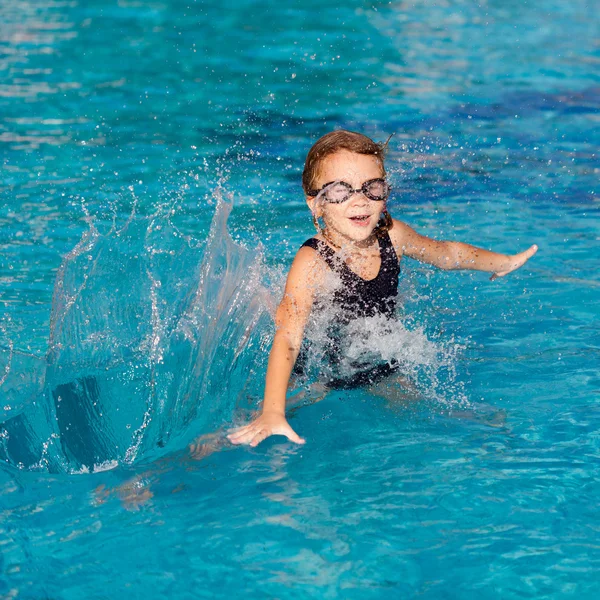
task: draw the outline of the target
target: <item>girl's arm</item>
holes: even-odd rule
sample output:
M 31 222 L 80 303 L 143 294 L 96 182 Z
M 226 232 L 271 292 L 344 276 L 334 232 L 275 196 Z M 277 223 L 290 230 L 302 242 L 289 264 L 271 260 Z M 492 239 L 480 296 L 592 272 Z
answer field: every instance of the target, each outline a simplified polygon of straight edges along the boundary
M 504 276 L 520 267 L 537 252 L 537 246 L 533 245 L 526 251 L 513 255 L 506 255 L 485 250 L 462 242 L 438 241 L 421 235 L 401 221 L 393 220 L 393 226 L 389 233 L 395 247 L 401 250 L 402 254 L 414 259 L 431 264 L 445 270 L 451 270 L 466 269 L 493 272 L 491 279 Z
M 291 374 L 301 346 L 305 326 L 312 306 L 315 288 L 322 283 L 323 271 L 315 256 L 315 251 L 310 248 L 301 248 L 295 258 L 289 273 L 283 299 L 278 308 L 275 319 L 276 331 L 270 353 L 267 370 L 262 414 L 248 425 L 234 431 L 227 436 L 233 444 L 247 444 L 255 446 L 268 437 L 275 434 L 284 435 L 289 439 L 297 443 L 305 443 L 303 439 L 298 436 L 290 426 L 285 417 L 286 394 Z

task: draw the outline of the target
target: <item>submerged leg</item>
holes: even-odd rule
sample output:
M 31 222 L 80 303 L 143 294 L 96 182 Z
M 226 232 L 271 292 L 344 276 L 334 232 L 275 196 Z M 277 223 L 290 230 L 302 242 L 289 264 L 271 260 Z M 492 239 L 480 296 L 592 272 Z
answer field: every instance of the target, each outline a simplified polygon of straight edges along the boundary
M 386 399 L 391 407 L 401 407 L 408 408 L 418 402 L 424 403 L 427 399 L 410 380 L 401 375 L 395 374 L 387 377 L 373 384 L 367 388 L 368 392 L 377 397 Z M 507 415 L 506 411 L 484 403 L 474 403 L 467 406 L 454 407 L 435 402 L 430 406 L 437 412 L 441 411 L 444 416 L 451 419 L 467 420 L 490 427 L 500 429 L 506 428 L 506 421 Z
M 368 386 L 367 391 L 371 394 L 377 397 L 384 398 L 395 405 L 402 404 L 408 405 L 424 399 L 422 395 L 413 383 L 403 375 L 397 374 L 393 374 Z

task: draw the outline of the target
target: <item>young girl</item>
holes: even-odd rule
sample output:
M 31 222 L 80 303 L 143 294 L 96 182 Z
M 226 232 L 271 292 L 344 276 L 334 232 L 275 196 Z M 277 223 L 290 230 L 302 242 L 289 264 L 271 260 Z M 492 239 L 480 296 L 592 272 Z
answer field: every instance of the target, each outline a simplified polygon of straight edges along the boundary
M 329 296 L 337 325 L 342 327 L 359 318 L 381 316 L 392 319 L 395 313 L 398 280 L 401 257 L 406 256 L 446 270 L 467 269 L 492 272 L 492 279 L 504 276 L 520 267 L 538 251 L 535 245 L 521 253 L 510 256 L 488 251 L 460 242 L 436 241 L 419 234 L 406 224 L 390 217 L 386 205 L 390 190 L 383 163 L 385 145 L 377 144 L 362 134 L 341 130 L 327 134 L 319 139 L 307 154 L 302 183 L 318 234 L 305 242 L 296 255 L 288 276 L 284 295 L 276 315 L 276 331 L 268 362 L 262 414 L 248 425 L 232 432 L 227 436 L 233 444 L 257 445 L 268 436 L 280 434 L 299 444 L 305 443 L 289 425 L 285 416 L 286 393 L 301 347 L 307 322 L 312 311 L 324 310 L 322 290 L 327 289 L 332 273 L 337 277 L 338 285 Z M 329 388 L 354 387 L 374 383 L 395 371 L 395 365 L 385 362 L 357 372 L 346 378 L 330 378 L 326 383 Z M 340 346 L 333 336 L 326 353 L 329 360 L 336 363 Z

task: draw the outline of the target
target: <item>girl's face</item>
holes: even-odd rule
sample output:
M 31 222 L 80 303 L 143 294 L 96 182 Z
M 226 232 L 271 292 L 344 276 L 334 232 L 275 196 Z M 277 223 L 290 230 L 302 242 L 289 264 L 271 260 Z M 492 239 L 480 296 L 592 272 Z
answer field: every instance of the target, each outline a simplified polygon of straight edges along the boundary
M 318 217 L 322 217 L 328 230 L 350 242 L 361 242 L 368 239 L 377 225 L 381 214 L 385 209 L 385 201 L 375 201 L 368 199 L 363 193 L 355 193 L 346 201 L 338 204 L 328 203 L 316 198 L 307 197 L 308 204 L 312 212 Z M 344 150 L 341 150 L 325 158 L 321 165 L 314 188 L 319 190 L 325 184 L 335 181 L 344 181 L 351 185 L 353 189 L 360 189 L 365 182 L 373 179 L 385 177 L 378 159 L 373 156 L 359 154 Z

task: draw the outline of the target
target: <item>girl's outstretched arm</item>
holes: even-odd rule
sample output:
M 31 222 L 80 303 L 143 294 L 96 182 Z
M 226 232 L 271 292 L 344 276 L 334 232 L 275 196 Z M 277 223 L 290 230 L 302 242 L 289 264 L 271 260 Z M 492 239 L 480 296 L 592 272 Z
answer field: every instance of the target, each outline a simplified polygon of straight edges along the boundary
M 507 255 L 489 251 L 462 242 L 438 241 L 421 235 L 401 221 L 393 220 L 393 226 L 389 233 L 395 247 L 404 255 L 417 260 L 428 263 L 445 270 L 451 270 L 466 269 L 493 272 L 491 279 L 504 276 L 520 267 L 537 252 L 538 247 L 533 245 L 523 252 L 513 255 Z
M 269 358 L 266 379 L 262 414 L 248 425 L 231 432 L 228 437 L 233 444 L 248 444 L 253 447 L 271 435 L 284 435 L 293 442 L 302 444 L 305 440 L 299 437 L 286 420 L 285 413 L 286 394 L 291 374 L 301 346 L 305 326 L 312 307 L 315 288 L 322 284 L 323 267 L 312 248 L 301 248 L 295 258 L 289 273 L 283 298 L 276 313 L 276 330 Z

